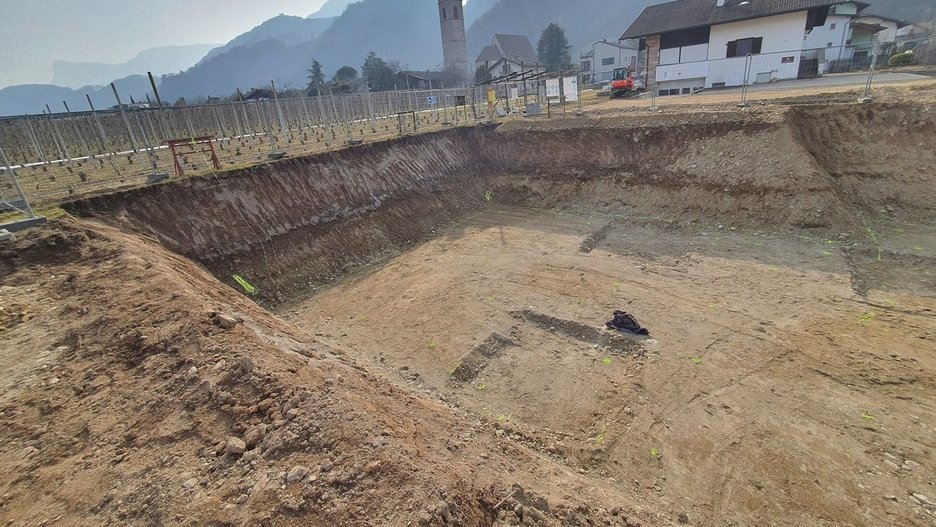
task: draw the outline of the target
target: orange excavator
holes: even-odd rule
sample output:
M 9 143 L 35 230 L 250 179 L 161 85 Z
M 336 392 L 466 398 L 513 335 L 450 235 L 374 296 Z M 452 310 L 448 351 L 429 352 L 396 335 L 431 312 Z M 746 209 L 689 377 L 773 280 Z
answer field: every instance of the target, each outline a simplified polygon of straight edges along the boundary
M 633 69 L 630 65 L 625 68 L 618 68 L 614 70 L 611 85 L 610 98 L 635 96 L 639 91 L 633 76 Z

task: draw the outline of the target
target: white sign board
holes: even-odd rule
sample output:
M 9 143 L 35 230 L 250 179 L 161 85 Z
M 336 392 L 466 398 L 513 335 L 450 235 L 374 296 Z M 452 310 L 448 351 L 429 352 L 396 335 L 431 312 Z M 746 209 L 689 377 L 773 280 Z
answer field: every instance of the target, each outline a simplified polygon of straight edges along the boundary
M 519 97 L 519 88 L 515 87 L 511 87 L 510 90 L 510 98 L 513 99 L 518 99 Z
M 578 81 L 578 77 L 567 77 L 563 79 L 563 89 L 566 102 L 574 102 L 579 100 Z
M 439 102 L 435 96 L 429 96 L 426 98 L 428 106 L 433 107 Z
M 546 79 L 546 98 L 557 98 L 561 97 L 561 84 L 560 79 Z

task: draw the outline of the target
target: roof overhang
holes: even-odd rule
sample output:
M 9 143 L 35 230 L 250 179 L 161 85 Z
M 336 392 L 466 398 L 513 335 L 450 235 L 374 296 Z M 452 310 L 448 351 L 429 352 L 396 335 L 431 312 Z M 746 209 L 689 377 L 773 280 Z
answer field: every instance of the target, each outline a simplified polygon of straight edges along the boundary
M 847 3 L 850 0 L 830 0 L 829 2 L 807 8 L 798 8 L 778 11 L 768 14 L 755 15 L 747 17 L 742 17 L 730 20 L 702 24 L 690 25 L 683 27 L 670 28 L 663 31 L 644 33 L 629 33 L 630 28 L 621 35 L 619 40 L 642 39 L 650 36 L 659 34 L 713 26 L 771 17 L 783 15 L 825 7 Z

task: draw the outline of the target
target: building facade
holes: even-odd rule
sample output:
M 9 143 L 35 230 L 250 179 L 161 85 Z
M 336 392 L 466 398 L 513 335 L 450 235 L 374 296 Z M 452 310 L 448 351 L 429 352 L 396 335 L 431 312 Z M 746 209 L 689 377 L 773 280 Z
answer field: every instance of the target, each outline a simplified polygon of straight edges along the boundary
M 545 70 L 538 58 L 528 37 L 522 35 L 496 34 L 491 45 L 484 47 L 475 61 L 476 83 L 486 79 L 496 78 L 524 72 L 533 73 L 539 73 Z
M 632 40 L 620 42 L 610 42 L 606 39 L 594 43 L 591 48 L 580 55 L 581 79 L 583 83 L 588 84 L 607 82 L 611 80 L 615 69 L 630 66 L 636 69 L 638 53 L 638 42 Z
M 816 60 L 803 57 L 804 40 L 813 28 L 824 25 L 831 6 L 842 4 L 845 0 L 678 0 L 646 8 L 620 39 L 641 39 L 641 48 L 647 51 L 645 73 L 648 87 L 654 87 L 662 95 L 687 94 L 703 88 L 739 86 L 747 82 L 769 82 L 815 75 Z M 750 54 L 750 71 L 747 63 Z

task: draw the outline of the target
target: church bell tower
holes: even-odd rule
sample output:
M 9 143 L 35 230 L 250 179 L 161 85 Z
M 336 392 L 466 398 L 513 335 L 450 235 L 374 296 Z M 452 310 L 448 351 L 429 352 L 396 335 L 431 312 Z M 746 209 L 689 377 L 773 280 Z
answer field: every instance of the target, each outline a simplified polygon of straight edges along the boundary
M 468 79 L 468 65 L 466 33 L 462 0 L 438 0 L 438 4 L 443 46 L 444 65 L 445 70 L 456 74 L 462 84 Z

